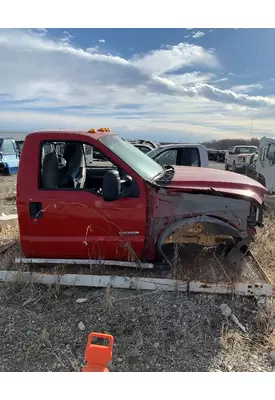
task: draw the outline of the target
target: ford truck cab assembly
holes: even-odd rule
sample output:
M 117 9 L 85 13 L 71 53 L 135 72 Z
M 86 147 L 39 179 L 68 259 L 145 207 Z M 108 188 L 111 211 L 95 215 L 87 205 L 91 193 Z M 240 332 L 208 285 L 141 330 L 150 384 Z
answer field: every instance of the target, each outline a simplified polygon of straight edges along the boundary
M 35 132 L 26 136 L 21 155 L 17 183 L 17 205 L 21 247 L 25 257 L 32 258 L 61 259 L 93 259 L 131 261 L 141 260 L 156 262 L 164 257 L 164 246 L 175 243 L 187 244 L 193 241 L 207 247 L 224 241 L 230 248 L 249 242 L 255 233 L 255 228 L 262 225 L 264 196 L 267 190 L 258 182 L 235 173 L 208 168 L 160 165 L 134 146 L 106 128 L 86 131 L 63 131 L 59 130 Z M 84 161 L 88 145 L 92 148 L 91 155 L 95 152 L 102 154 L 104 162 Z

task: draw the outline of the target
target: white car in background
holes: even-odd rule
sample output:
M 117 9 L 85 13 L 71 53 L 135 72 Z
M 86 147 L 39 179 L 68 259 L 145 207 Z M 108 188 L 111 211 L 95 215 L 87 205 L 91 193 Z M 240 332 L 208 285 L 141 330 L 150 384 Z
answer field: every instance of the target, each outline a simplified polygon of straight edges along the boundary
M 235 172 L 241 172 L 241 173 L 245 172 L 246 168 L 246 167 L 249 163 L 252 154 L 258 153 L 258 148 L 255 146 L 239 145 L 228 149 L 226 152 L 225 157 L 225 169 L 227 170 L 232 169 L 234 173 Z

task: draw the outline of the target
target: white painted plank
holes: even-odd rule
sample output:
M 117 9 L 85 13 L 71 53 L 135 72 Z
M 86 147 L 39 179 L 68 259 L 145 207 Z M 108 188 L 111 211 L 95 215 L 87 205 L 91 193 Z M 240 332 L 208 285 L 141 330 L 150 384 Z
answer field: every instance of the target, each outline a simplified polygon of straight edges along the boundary
M 272 284 L 266 283 L 253 284 L 245 283 L 236 283 L 235 286 L 235 293 L 239 295 L 246 296 L 253 296 L 257 297 L 261 296 L 265 296 L 269 297 L 272 296 L 272 290 L 273 292 Z
M 171 291 L 176 291 L 187 292 L 187 283 L 170 279 L 152 278 L 142 278 L 114 276 L 83 275 L 70 274 L 62 275 L 56 275 L 36 273 L 12 271 L 0 271 L 0 281 L 5 282 L 19 282 L 17 281 L 31 282 L 50 285 L 55 284 L 70 286 L 106 287 L 111 286 L 115 288 L 128 289 L 150 290 Z
M 74 274 L 57 275 L 16 271 L 0 271 L 0 281 L 5 282 L 29 282 L 48 285 L 57 284 L 67 286 L 98 287 L 106 287 L 111 286 L 119 289 L 129 289 L 161 291 L 172 291 L 204 293 L 221 294 L 229 294 L 233 293 L 245 296 L 253 296 L 258 297 L 263 296 L 270 297 L 272 294 L 272 285 L 268 284 L 260 284 L 238 283 L 233 285 L 229 283 L 213 283 L 209 284 L 201 282 L 195 281 L 188 283 L 171 279 L 153 278 L 142 278 L 119 276 L 80 275 Z
M 191 281 L 189 284 L 189 292 L 200 293 L 223 294 L 231 294 L 233 291 L 233 287 L 231 284 L 221 283 L 208 283 L 196 281 Z
M 0 227 L 2 230 L 5 226 L 10 225 L 18 221 L 18 219 L 17 214 L 15 214 L 5 215 L 3 212 L 1 216 L 0 214 Z
M 266 297 L 272 296 L 272 285 L 268 283 L 250 284 L 251 283 L 237 283 L 233 284 L 229 283 L 206 283 L 194 281 L 189 283 L 189 292 L 201 293 L 224 294 L 237 294 L 243 296 L 256 296 L 254 297 L 262 296 L 268 296 Z

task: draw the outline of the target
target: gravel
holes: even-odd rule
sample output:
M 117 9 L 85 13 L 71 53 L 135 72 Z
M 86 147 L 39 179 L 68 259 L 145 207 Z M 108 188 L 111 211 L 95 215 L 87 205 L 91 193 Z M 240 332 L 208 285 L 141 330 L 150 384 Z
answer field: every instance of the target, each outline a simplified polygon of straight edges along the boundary
M 110 365 L 110 371 L 272 371 L 272 362 L 266 332 L 259 330 L 258 312 L 253 300 L 227 298 L 223 296 L 201 295 L 191 295 L 163 292 L 147 292 L 95 289 L 54 287 L 50 288 L 37 286 L 22 287 L 18 285 L 9 285 L 1 283 L 0 288 L 0 367 L 2 371 L 79 371 L 82 365 L 88 334 L 93 331 L 113 334 L 115 342 L 112 361 Z M 243 334 L 234 323 L 221 315 L 220 305 L 225 302 L 230 306 L 242 324 L 246 326 L 249 334 Z M 80 298 L 87 298 L 88 302 L 82 303 L 75 302 Z

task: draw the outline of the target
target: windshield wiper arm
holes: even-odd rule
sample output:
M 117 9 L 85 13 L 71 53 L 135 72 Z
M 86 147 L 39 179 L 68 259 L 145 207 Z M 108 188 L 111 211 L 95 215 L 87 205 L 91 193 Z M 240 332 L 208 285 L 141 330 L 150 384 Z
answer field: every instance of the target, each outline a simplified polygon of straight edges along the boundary
M 151 179 L 154 180 L 157 178 L 165 175 L 165 171 L 164 170 L 160 172 Z
M 157 179 L 164 178 L 166 174 L 174 173 L 174 167 L 170 165 L 164 165 L 163 168 L 164 168 L 163 172 L 158 173 L 157 175 L 153 177 L 153 180 Z

